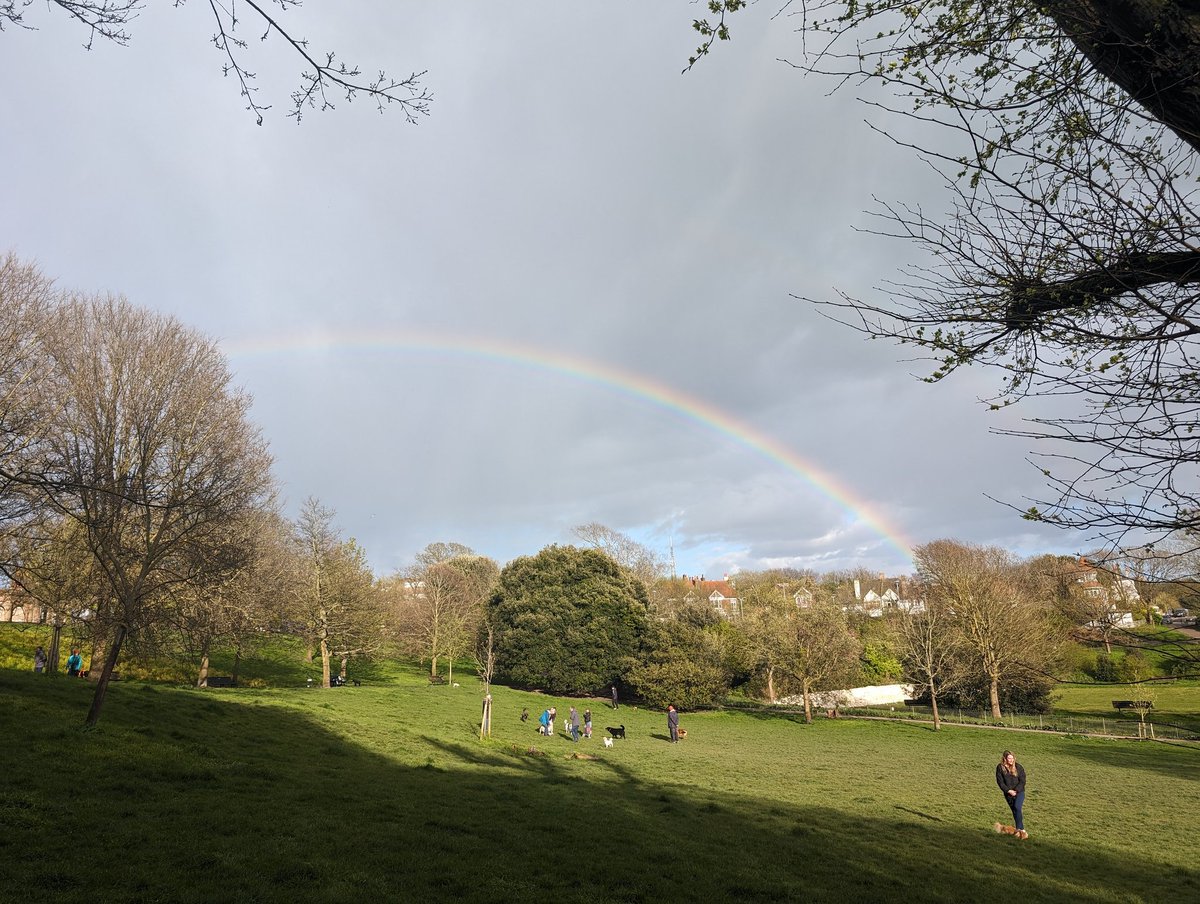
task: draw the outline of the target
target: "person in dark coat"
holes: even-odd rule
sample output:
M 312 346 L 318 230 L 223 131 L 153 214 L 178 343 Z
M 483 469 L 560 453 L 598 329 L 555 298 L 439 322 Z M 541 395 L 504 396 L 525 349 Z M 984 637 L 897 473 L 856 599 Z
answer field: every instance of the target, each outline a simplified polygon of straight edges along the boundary
M 612 709 L 618 709 L 618 693 L 617 686 L 613 683 L 611 690 Z
M 1000 762 L 996 768 L 996 780 L 1013 815 L 1014 825 L 1019 837 L 1025 838 L 1029 836 L 1024 828 L 1022 811 L 1026 787 L 1026 773 L 1022 766 L 1016 761 L 1013 752 L 1005 751 Z
M 669 704 L 667 714 L 667 724 L 670 737 L 670 743 L 677 743 L 678 739 L 679 713 L 674 706 Z
M 578 742 L 580 731 L 580 720 L 579 713 L 573 705 L 569 710 L 569 727 L 570 733 L 574 742 Z

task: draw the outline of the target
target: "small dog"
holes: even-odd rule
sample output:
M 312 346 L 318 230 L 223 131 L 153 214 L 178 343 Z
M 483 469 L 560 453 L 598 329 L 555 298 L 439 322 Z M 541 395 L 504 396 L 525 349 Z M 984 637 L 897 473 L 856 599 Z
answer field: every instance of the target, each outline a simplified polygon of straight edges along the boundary
M 606 728 L 609 734 L 615 739 L 626 739 L 625 726 L 622 725 L 618 727 L 614 727 L 610 726 Z
M 609 748 L 613 747 L 613 737 L 606 737 L 603 739 L 604 743 L 604 747 Z
M 683 728 L 679 728 L 677 731 L 678 738 L 683 739 L 687 737 L 687 730 Z
M 1027 831 L 1019 830 L 1012 826 L 1002 824 L 997 821 L 994 825 L 994 832 L 1003 834 L 1010 835 L 1022 840 L 1029 838 Z

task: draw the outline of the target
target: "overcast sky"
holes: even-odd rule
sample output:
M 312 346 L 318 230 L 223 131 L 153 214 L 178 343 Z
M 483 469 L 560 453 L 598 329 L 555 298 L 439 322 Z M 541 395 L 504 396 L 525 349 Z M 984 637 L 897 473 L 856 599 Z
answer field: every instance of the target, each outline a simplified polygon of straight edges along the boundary
M 571 539 L 571 527 L 596 520 L 674 555 L 678 573 L 718 575 L 775 566 L 910 571 L 900 546 L 945 537 L 1004 545 L 1021 554 L 1079 549 L 1087 539 L 1034 528 L 984 494 L 1021 504 L 1042 489 L 1020 442 L 990 434 L 1020 413 L 989 414 L 977 400 L 994 389 L 994 375 L 969 374 L 929 387 L 908 352 L 830 323 L 797 298 L 869 292 L 919 253 L 904 243 L 863 235 L 875 198 L 942 205 L 937 179 L 864 122 L 871 111 L 854 97 L 779 61 L 800 56 L 800 38 L 760 4 L 732 19 L 735 38 L 685 76 L 680 71 L 698 41 L 689 24 L 700 8 L 686 0 L 653 3 L 310 2 L 284 19 L 318 51 L 333 49 L 370 72 L 426 70 L 432 112 L 415 127 L 362 101 L 294 122 L 284 115 L 299 61 L 247 30 L 263 100 L 276 106 L 257 127 L 212 46 L 208 5 L 152 3 L 132 26 L 129 47 L 95 44 L 59 11 L 37 3 L 26 11 L 31 30 L 0 32 L 0 174 L 0 244 L 74 291 L 119 293 L 219 338 L 271 444 L 289 515 L 311 494 L 336 511 L 342 532 L 360 540 L 379 574 L 405 566 L 429 541 L 460 541 L 502 562 Z

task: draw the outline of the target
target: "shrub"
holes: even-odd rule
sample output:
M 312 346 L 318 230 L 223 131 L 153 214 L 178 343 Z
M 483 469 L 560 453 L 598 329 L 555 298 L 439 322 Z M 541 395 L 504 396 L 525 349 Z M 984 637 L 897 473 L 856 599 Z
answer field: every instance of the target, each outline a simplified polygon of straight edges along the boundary
M 714 706 L 724 701 L 731 687 L 731 671 L 723 664 L 719 638 L 713 631 L 677 621 L 658 625 L 653 629 L 645 657 L 631 671 L 628 677 L 635 692 L 651 707 L 662 708 L 673 702 L 678 708 L 692 710 Z

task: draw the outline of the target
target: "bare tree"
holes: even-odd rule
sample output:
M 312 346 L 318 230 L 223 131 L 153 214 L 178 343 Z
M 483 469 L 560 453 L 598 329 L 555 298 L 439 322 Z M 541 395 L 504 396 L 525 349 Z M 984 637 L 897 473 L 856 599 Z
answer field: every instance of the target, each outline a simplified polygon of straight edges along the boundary
M 573 528 L 572 533 L 588 547 L 599 550 L 636 577 L 648 589 L 667 572 L 667 564 L 660 554 L 649 547 L 634 540 L 627 535 L 599 523 L 593 522 Z
M 35 267 L 21 263 L 13 254 L 0 258 L 0 568 L 12 577 L 9 565 L 11 544 L 5 542 L 23 521 L 38 514 L 37 497 L 29 492 L 29 483 L 37 478 L 36 440 L 44 429 L 46 419 L 40 407 L 45 398 L 36 391 L 47 372 L 41 337 L 53 309 L 60 297 L 51 284 Z
M 278 517 L 272 507 L 254 511 L 226 526 L 227 538 L 221 549 L 209 551 L 205 554 L 232 553 L 232 559 L 216 572 L 208 583 L 191 582 L 172 591 L 171 622 L 198 659 L 197 687 L 207 687 L 211 654 L 218 645 L 233 646 L 237 652 L 232 678 L 236 682 L 241 651 L 248 637 L 271 626 L 273 612 L 267 602 L 264 584 L 270 579 L 276 589 L 281 586 L 274 566 L 279 558 L 271 554 L 275 547 Z
M 342 540 L 333 525 L 334 512 L 322 506 L 317 499 L 310 497 L 304 504 L 294 529 L 295 571 L 291 584 L 292 610 L 302 625 L 307 638 L 319 649 L 322 666 L 322 687 L 331 687 L 331 659 L 341 658 L 343 680 L 346 659 L 353 655 L 370 655 L 377 651 L 383 641 L 386 623 L 383 607 L 363 551 L 354 540 Z
M 960 636 L 955 629 L 953 612 L 937 599 L 929 600 L 922 606 L 899 613 L 896 622 L 900 656 L 905 672 L 905 676 L 914 686 L 915 693 L 927 692 L 930 698 L 935 730 L 940 730 L 939 695 L 946 691 L 956 677 L 956 666 L 962 655 Z
M 917 120 L 940 139 L 895 140 L 944 175 L 950 215 L 901 202 L 884 205 L 878 231 L 914 241 L 928 252 L 928 262 L 881 286 L 877 297 L 824 301 L 826 313 L 875 337 L 888 337 L 929 353 L 933 383 L 970 364 L 997 368 L 999 381 L 990 405 L 998 409 L 1035 395 L 1067 398 L 1035 409 L 1024 427 L 1010 432 L 1033 443 L 1051 492 L 1020 507 L 1027 518 L 1091 532 L 1117 547 L 1200 527 L 1200 493 L 1195 479 L 1200 460 L 1200 394 L 1194 338 L 1200 331 L 1200 220 L 1196 184 L 1200 147 L 1200 9 L 1190 0 L 1027 0 L 999 3 L 940 0 L 813 0 L 784 3 L 781 13 L 804 37 L 802 69 L 858 85 L 870 83 L 885 90 L 870 95 L 875 109 Z M 696 25 L 706 36 L 728 37 L 725 17 L 744 3 L 713 2 L 718 21 Z
M 955 631 L 966 657 L 963 661 L 970 673 L 982 679 L 986 684 L 993 719 L 1001 720 L 1001 688 L 1022 676 L 1045 676 L 1052 663 L 1058 640 L 1044 604 L 1032 595 L 1028 571 L 1011 554 L 1001 548 L 978 546 L 940 539 L 914 549 L 914 560 L 926 589 L 927 603 L 933 611 L 952 613 L 952 622 L 944 626 Z
M 283 22 L 283 15 L 302 4 L 301 0 L 234 0 L 230 2 L 207 1 L 214 29 L 209 40 L 221 56 L 224 75 L 233 77 L 248 108 L 260 125 L 271 105 L 258 99 L 254 72 L 249 69 L 245 58 L 249 51 L 248 35 L 254 34 L 261 43 L 273 38 L 301 59 L 299 86 L 292 94 L 289 116 L 299 122 L 307 109 L 331 110 L 339 97 L 349 102 L 361 96 L 372 100 L 380 111 L 396 106 L 410 123 L 427 114 L 432 95 L 420 85 L 425 72 L 413 72 L 406 77 L 394 78 L 381 69 L 374 75 L 364 75 L 359 66 L 343 61 L 335 51 L 317 52 L 311 49 L 308 41 Z M 56 7 L 87 29 L 86 47 L 90 49 L 97 38 L 125 46 L 131 39 L 130 27 L 146 6 L 143 0 L 47 0 L 47 6 Z M 34 0 L 0 0 L 0 32 L 7 25 L 30 29 L 25 12 Z M 176 7 L 183 6 L 186 0 L 173 0 Z
M 780 670 L 796 683 L 802 694 L 806 722 L 812 722 L 811 694 L 816 691 L 842 688 L 857 674 L 860 645 L 840 607 L 827 603 L 817 603 L 810 607 L 789 612 L 782 626 Z
M 162 621 L 171 590 L 188 583 L 212 580 L 236 555 L 227 545 L 227 526 L 258 505 L 271 489 L 270 461 L 265 442 L 248 420 L 249 396 L 233 389 L 225 361 L 215 344 L 168 317 L 136 308 L 120 298 L 75 298 L 57 308 L 42 341 L 47 371 L 39 391 L 45 426 L 37 442 L 39 500 L 54 516 L 77 522 L 110 594 L 112 609 L 103 613 L 113 630 L 86 724 L 98 721 L 108 684 L 127 634 Z
M 474 644 L 483 615 L 484 605 L 499 576 L 497 564 L 486 557 L 476 555 L 470 548 L 454 543 L 433 543 L 417 555 L 415 565 L 406 574 L 394 576 L 388 583 L 397 615 L 397 630 L 404 645 L 423 661 L 429 660 L 431 677 L 437 677 L 439 658 L 453 659 L 466 653 Z

